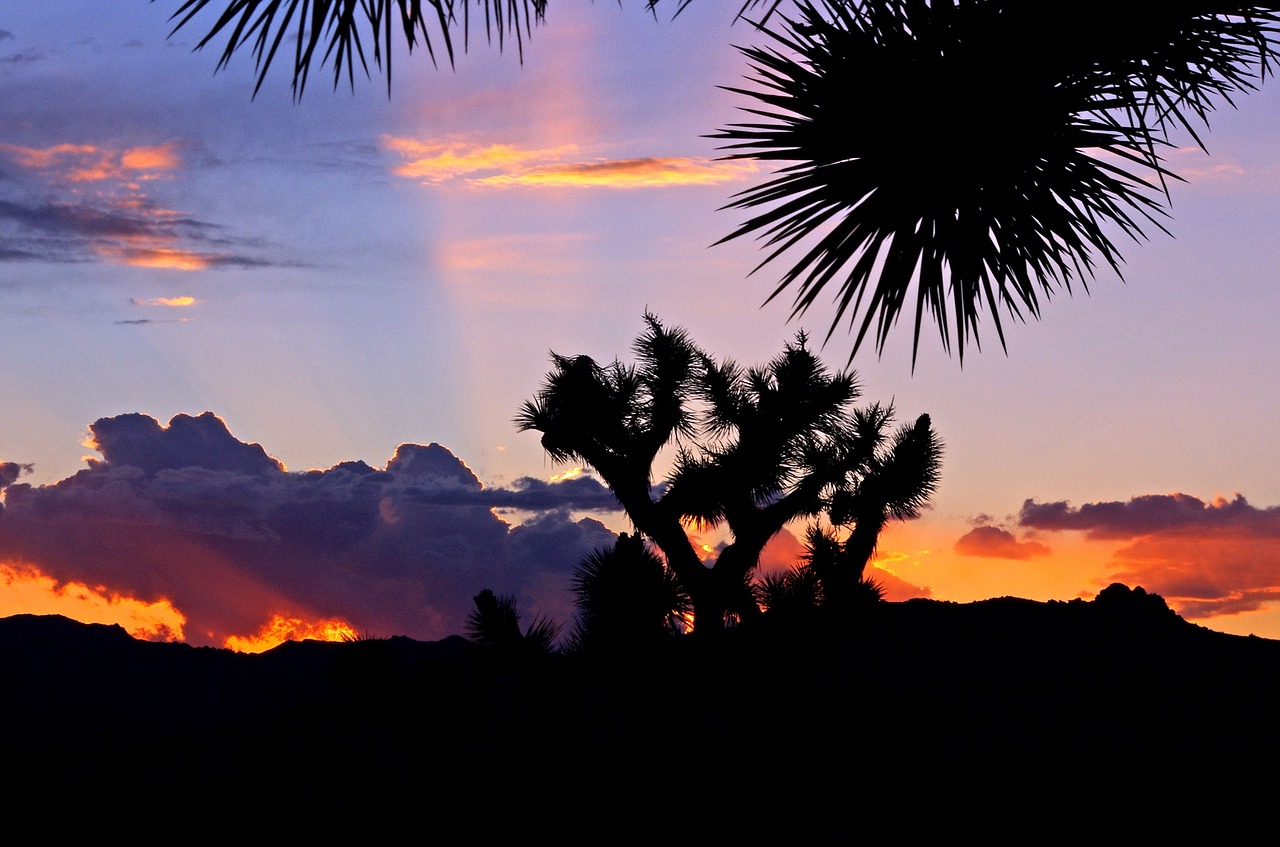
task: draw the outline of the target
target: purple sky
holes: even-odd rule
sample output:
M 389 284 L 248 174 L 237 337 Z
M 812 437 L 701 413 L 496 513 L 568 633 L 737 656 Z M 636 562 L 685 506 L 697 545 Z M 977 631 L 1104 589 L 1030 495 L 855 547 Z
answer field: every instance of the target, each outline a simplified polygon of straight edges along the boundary
M 390 100 L 378 79 L 334 92 L 320 74 L 295 106 L 283 67 L 272 73 L 255 101 L 248 53 L 215 76 L 216 50 L 192 53 L 195 30 L 168 38 L 170 2 L 63 0 L 0 8 L 0 487 L 0 562 L 126 596 L 173 601 L 187 617 L 189 639 L 254 631 L 268 605 L 428 636 L 459 630 L 468 598 L 489 580 L 562 619 L 572 611 L 564 580 L 577 556 L 626 522 L 554 484 L 534 503 L 533 490 L 561 472 L 511 420 L 548 371 L 548 351 L 625 359 L 647 308 L 715 354 L 748 364 L 767 361 L 801 328 L 822 339 L 831 315 L 825 303 L 794 322 L 786 299 L 762 307 L 780 268 L 748 275 L 763 255 L 750 240 L 713 247 L 742 217 L 718 208 L 767 172 L 720 160 L 711 133 L 740 118 L 741 98 L 717 86 L 741 84 L 746 67 L 734 47 L 758 37 L 724 4 L 696 0 L 677 18 L 647 16 L 640 4 L 555 4 L 523 55 L 474 46 L 451 69 L 401 55 Z M 1090 595 L 1114 579 L 1143 585 L 1207 627 L 1280 636 L 1280 549 L 1273 510 L 1280 500 L 1276 437 L 1280 240 L 1280 92 L 1270 83 L 1213 117 L 1205 153 L 1173 149 L 1172 235 L 1122 243 L 1126 282 L 1102 272 L 1085 293 L 1054 298 L 1039 323 L 1006 325 L 1008 355 L 991 338 L 960 366 L 927 330 L 913 372 L 909 318 L 880 357 L 865 349 L 854 362 L 868 401 L 894 401 L 903 421 L 927 411 L 946 445 L 941 486 L 926 517 L 885 534 L 882 570 L 917 593 L 958 601 L 1007 594 L 1054 600 Z M 389 465 L 402 445 L 434 446 L 450 472 L 414 476 Z M 209 585 L 213 575 L 263 600 L 230 609 Z M 155 547 L 112 556 L 103 545 L 144 527 Z M 823 352 L 833 368 L 845 365 L 849 340 L 838 331 Z M 167 426 L 176 415 L 201 436 L 182 443 Z M 438 487 L 477 495 L 465 505 L 443 502 Z M 212 455 L 252 457 L 246 465 L 217 465 Z M 1154 525 L 1152 507 L 1182 504 Z

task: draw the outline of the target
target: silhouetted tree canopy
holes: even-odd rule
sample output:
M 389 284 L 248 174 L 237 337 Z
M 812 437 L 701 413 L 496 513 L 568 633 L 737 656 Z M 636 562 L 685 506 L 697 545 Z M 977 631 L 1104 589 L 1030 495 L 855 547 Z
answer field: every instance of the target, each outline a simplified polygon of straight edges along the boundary
M 831 373 L 809 349 L 803 332 L 767 365 L 744 368 L 731 361 L 718 362 L 697 347 L 682 329 L 665 327 L 656 316 L 645 315 L 646 329 L 632 345 L 638 363 L 601 365 L 588 356 L 551 355 L 554 366 L 536 397 L 526 403 L 516 420 L 519 429 L 542 432 L 541 443 L 553 460 L 583 462 L 607 482 L 636 529 L 656 545 L 692 603 L 694 630 L 717 631 L 731 621 L 752 619 L 760 614 L 751 580 L 766 542 L 796 519 L 825 520 L 847 532 L 854 549 L 865 553 L 852 578 L 857 580 L 886 521 L 914 517 L 937 486 L 942 451 L 927 414 L 893 431 L 893 406 L 854 407 L 861 391 L 852 372 Z M 733 539 L 707 563 L 685 530 L 688 525 L 726 528 Z M 655 486 L 660 452 L 674 449 L 670 472 Z

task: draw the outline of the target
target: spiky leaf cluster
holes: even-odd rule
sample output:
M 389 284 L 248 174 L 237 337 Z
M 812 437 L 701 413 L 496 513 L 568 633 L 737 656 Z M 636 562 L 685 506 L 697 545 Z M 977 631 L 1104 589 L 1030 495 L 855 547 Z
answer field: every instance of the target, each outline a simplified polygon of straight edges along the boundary
M 1010 0 L 802 0 L 793 15 L 780 13 L 765 45 L 745 48 L 757 87 L 731 89 L 752 99 L 755 122 L 735 124 L 717 134 L 731 158 L 750 158 L 778 164 L 773 178 L 738 195 L 729 206 L 754 214 L 724 240 L 752 234 L 767 246 L 760 268 L 794 249 L 798 254 L 769 298 L 794 289 L 793 314 L 804 313 L 830 285 L 836 288 L 831 332 L 847 320 L 855 353 L 868 337 L 880 352 L 902 311 L 914 311 L 914 357 L 924 322 L 936 323 L 945 349 L 978 343 L 979 315 L 987 310 L 1003 347 L 1002 315 L 1039 317 L 1042 303 L 1077 281 L 1086 286 L 1100 260 L 1119 275 L 1121 259 L 1113 235 L 1142 240 L 1147 224 L 1163 230 L 1162 188 L 1171 175 L 1160 156 L 1168 128 L 1202 125 L 1217 101 L 1256 86 L 1274 59 L 1275 7 L 1210 0 L 1093 0 L 1041 3 Z
M 175 32 L 187 26 L 211 5 L 222 10 L 196 46 L 199 50 L 221 36 L 227 37 L 217 68 L 226 67 L 235 53 L 247 48 L 255 60 L 257 79 L 254 90 L 256 96 L 282 45 L 292 45 L 294 97 L 301 97 L 312 66 L 332 63 L 335 89 L 345 76 L 354 89 L 356 67 L 368 78 L 370 62 L 384 73 L 390 94 L 393 44 L 401 41 L 409 54 L 421 45 L 435 62 L 437 44 L 443 49 L 451 65 L 455 53 L 453 32 L 460 15 L 464 41 L 470 36 L 472 7 L 476 7 L 488 39 L 497 41 L 500 48 L 513 37 L 520 52 L 533 24 L 544 19 L 547 0 L 330 0 L 184 0 L 171 17 Z
M 682 632 L 687 614 L 691 611 L 690 599 L 674 573 L 640 536 L 622 533 L 612 547 L 599 549 L 587 555 L 574 571 L 573 588 L 578 608 L 578 617 L 570 637 L 570 648 L 578 650 L 642 648 Z

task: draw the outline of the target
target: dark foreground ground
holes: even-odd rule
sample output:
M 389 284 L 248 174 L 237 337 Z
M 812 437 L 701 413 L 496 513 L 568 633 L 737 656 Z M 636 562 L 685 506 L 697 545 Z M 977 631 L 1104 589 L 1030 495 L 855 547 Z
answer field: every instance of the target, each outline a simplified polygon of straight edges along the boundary
M 251 809 L 280 821 L 367 820 L 370 824 L 464 818 L 474 826 L 533 826 L 530 817 L 506 815 L 518 805 L 566 825 L 587 810 L 627 810 L 618 827 L 672 826 L 690 811 L 742 825 L 782 813 L 814 825 L 855 815 L 924 810 L 963 798 L 969 814 L 1035 807 L 1077 811 L 1149 796 L 1203 803 L 1204 791 L 1243 769 L 1269 780 L 1280 764 L 1276 706 L 1280 685 L 1280 641 L 1227 635 L 1186 623 L 1157 596 L 1113 585 L 1094 601 L 1036 602 L 1006 597 L 966 605 L 923 600 L 887 604 L 839 635 L 732 632 L 721 644 L 679 643 L 657 655 L 602 661 L 559 656 L 533 660 L 487 653 L 459 637 L 428 643 L 402 638 L 345 643 L 293 642 L 259 655 L 134 640 L 118 627 L 79 624 L 60 617 L 16 616 L 0 620 L 0 719 L 8 810 L 51 801 L 64 810 L 118 805 L 120 796 L 215 826 Z

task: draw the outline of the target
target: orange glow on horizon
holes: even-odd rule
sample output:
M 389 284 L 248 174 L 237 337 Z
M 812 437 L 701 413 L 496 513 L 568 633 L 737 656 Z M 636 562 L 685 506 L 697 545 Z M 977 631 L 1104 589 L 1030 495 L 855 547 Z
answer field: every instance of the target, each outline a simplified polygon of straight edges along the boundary
M 237 652 L 246 653 L 262 653 L 288 641 L 314 640 L 334 642 L 353 640 L 359 636 L 356 630 L 343 620 L 335 618 L 312 621 L 276 614 L 258 633 L 248 636 L 231 636 L 226 639 L 224 646 Z
M 186 617 L 166 599 L 149 602 L 112 593 L 103 586 L 91 587 L 82 583 L 60 583 L 33 565 L 7 562 L 0 564 L 0 618 L 20 614 L 59 615 L 84 623 L 121 625 L 133 638 L 152 641 L 183 641 Z

